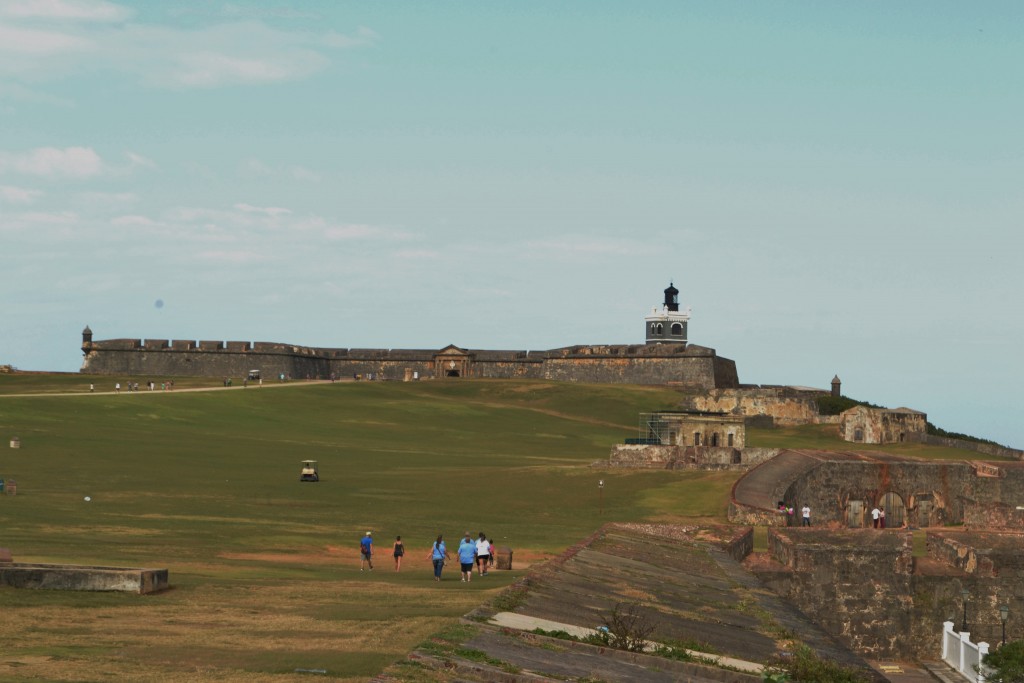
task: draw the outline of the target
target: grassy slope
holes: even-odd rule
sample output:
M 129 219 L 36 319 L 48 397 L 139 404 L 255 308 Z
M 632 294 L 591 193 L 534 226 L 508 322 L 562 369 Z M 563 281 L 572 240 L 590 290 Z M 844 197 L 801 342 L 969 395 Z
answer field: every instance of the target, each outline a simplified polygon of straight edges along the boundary
M 732 475 L 717 473 L 609 472 L 586 466 L 607 456 L 610 445 L 633 432 L 638 411 L 673 405 L 673 391 L 633 387 L 593 387 L 526 382 L 346 383 L 191 392 L 0 397 L 0 476 L 18 481 L 19 495 L 0 498 L 0 545 L 11 548 L 17 560 L 169 567 L 174 590 L 162 595 L 145 597 L 0 589 L 7 610 L 0 632 L 10 655 L 0 666 L 0 678 L 107 678 L 110 674 L 138 680 L 186 680 L 197 671 L 226 678 L 275 680 L 295 668 L 325 668 L 335 675 L 363 681 L 446 621 L 461 615 L 515 577 L 504 572 L 466 587 L 450 580 L 437 587 L 422 556 L 438 531 L 453 541 L 463 530 L 484 530 L 516 550 L 516 563 L 559 550 L 593 531 L 601 522 L 597 479 L 604 478 L 603 519 L 634 520 L 723 515 Z M 0 376 L 0 394 L 82 391 L 81 377 Z M 355 543 L 366 529 L 374 530 L 380 550 L 377 573 L 360 574 Z M 402 534 L 410 550 L 405 572 L 388 572 L 386 553 L 395 534 Z M 307 457 L 320 461 L 321 483 L 299 484 L 299 462 Z M 5 448 L 14 434 L 23 440 L 20 451 Z
M 464 613 L 515 577 L 505 572 L 464 587 L 457 580 L 434 585 L 423 555 L 432 537 L 443 531 L 451 542 L 464 530 L 484 530 L 516 550 L 516 563 L 559 550 L 589 534 L 603 521 L 723 519 L 733 473 L 596 471 L 586 465 L 606 457 L 611 444 L 635 433 L 636 413 L 674 406 L 677 393 L 660 388 L 499 381 L 293 385 L 195 393 L 181 391 L 112 395 L 67 395 L 87 390 L 90 379 L 74 375 L 0 375 L 0 476 L 18 481 L 19 495 L 0 498 L 0 545 L 11 548 L 17 560 L 169 567 L 173 591 L 146 597 L 0 589 L 6 611 L 0 634 L 10 656 L 0 663 L 0 681 L 36 676 L 53 679 L 189 680 L 196 675 L 244 680 L 279 680 L 295 668 L 326 668 L 334 675 L 363 681 L 435 629 Z M 375 530 L 381 568 L 394 535 L 403 534 L 410 552 L 404 572 L 359 573 L 356 543 L 366 529 Z M 818 427 L 750 434 L 751 445 L 847 448 Z M 299 462 L 307 457 L 320 461 L 321 483 L 299 484 Z M 178 387 L 219 385 L 218 380 L 177 380 Z M 20 436 L 22 450 L 6 449 L 9 437 Z M 597 479 L 606 480 L 601 517 Z M 109 378 L 96 378 L 97 387 L 113 386 Z

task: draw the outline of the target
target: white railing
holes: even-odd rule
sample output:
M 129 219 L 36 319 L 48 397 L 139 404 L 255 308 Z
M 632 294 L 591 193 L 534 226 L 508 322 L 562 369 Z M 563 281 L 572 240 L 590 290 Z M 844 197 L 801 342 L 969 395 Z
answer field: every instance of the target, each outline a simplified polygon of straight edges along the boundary
M 984 656 L 989 650 L 989 643 L 981 642 L 976 644 L 971 642 L 969 632 L 958 632 L 954 630 L 954 622 L 947 621 L 943 623 L 942 652 L 942 659 L 954 669 L 972 683 L 986 683 L 987 679 L 984 673 L 984 668 L 981 663 Z

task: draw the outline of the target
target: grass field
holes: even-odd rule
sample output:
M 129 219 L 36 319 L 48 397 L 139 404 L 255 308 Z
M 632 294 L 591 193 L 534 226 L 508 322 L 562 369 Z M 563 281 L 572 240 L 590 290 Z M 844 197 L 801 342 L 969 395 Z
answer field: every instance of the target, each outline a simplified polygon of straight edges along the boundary
M 611 445 L 635 434 L 637 413 L 674 407 L 679 395 L 665 388 L 498 381 L 395 383 L 295 383 L 223 390 L 216 379 L 177 380 L 175 391 L 110 394 L 116 379 L 67 375 L 0 375 L 0 477 L 17 481 L 18 495 L 0 497 L 0 546 L 11 548 L 16 560 L 169 568 L 172 590 L 151 596 L 0 589 L 0 680 L 309 680 L 294 669 L 324 669 L 335 679 L 364 681 L 518 577 L 528 563 L 552 555 L 591 533 L 604 521 L 724 521 L 733 472 L 611 471 L 590 465 L 607 457 Z M 455 570 L 437 585 L 424 555 L 438 532 L 454 545 L 465 530 L 487 532 L 499 545 L 513 547 L 515 569 L 462 585 Z M 750 444 L 843 449 L 844 445 L 819 427 L 751 433 Z M 372 529 L 378 551 L 377 571 L 360 573 L 357 541 Z M 390 546 L 399 533 L 409 550 L 402 573 L 391 571 Z M 319 460 L 322 481 L 298 483 L 300 460 Z M 13 435 L 22 439 L 20 450 L 6 448 Z

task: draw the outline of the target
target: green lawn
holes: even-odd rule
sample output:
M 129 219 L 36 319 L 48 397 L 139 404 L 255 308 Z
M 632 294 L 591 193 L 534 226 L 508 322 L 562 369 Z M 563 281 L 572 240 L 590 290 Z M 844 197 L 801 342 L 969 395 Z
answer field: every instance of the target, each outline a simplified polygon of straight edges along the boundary
M 441 532 L 454 544 L 462 531 L 487 531 L 499 545 L 513 547 L 516 567 L 555 553 L 593 532 L 602 522 L 707 518 L 723 521 L 732 474 L 610 471 L 589 466 L 607 457 L 611 445 L 634 433 L 638 411 L 673 405 L 676 393 L 665 389 L 523 382 L 319 383 L 199 392 L 88 393 L 89 380 L 104 388 L 114 380 L 66 375 L 0 375 L 0 477 L 17 481 L 18 495 L 0 497 L 0 542 L 20 561 L 169 567 L 173 590 L 147 597 L 0 589 L 6 612 L 0 632 L 14 669 L 0 662 L 0 680 L 26 677 L 103 679 L 109 673 L 136 680 L 189 680 L 189 671 L 210 671 L 225 679 L 271 680 L 296 668 L 325 668 L 338 677 L 365 681 L 441 625 L 460 616 L 520 574 L 499 573 L 466 587 L 455 580 L 434 585 L 425 556 L 430 541 Z M 366 530 L 374 531 L 379 551 L 377 572 L 359 573 L 357 541 Z M 401 533 L 410 551 L 401 575 L 389 570 L 386 548 Z M 314 484 L 298 482 L 301 459 L 318 459 L 322 481 Z M 208 379 L 177 381 L 178 388 L 221 385 Z M 12 436 L 21 438 L 20 450 L 6 448 Z
M 364 681 L 515 579 L 527 564 L 559 552 L 609 521 L 724 521 L 733 472 L 614 471 L 601 467 L 612 445 L 636 434 L 637 413 L 674 407 L 680 394 L 665 388 L 508 381 L 289 383 L 223 390 L 217 378 L 178 379 L 176 391 L 108 394 L 117 378 L 72 375 L 0 374 L 0 477 L 17 481 L 18 495 L 0 497 L 0 542 L 20 561 L 168 567 L 173 589 L 155 596 L 2 590 L 0 680 L 19 680 L 285 680 L 295 668 L 325 669 L 336 679 Z M 464 585 L 450 569 L 447 582 L 434 584 L 424 555 L 438 532 L 452 542 L 465 530 L 488 532 L 498 545 L 513 548 L 515 569 Z M 749 445 L 848 449 L 823 427 L 750 431 Z M 373 530 L 378 548 L 378 571 L 359 573 L 357 544 L 364 531 Z M 389 545 L 401 533 L 409 550 L 403 572 L 390 571 Z M 318 459 L 322 480 L 316 484 L 298 482 L 300 461 Z M 904 445 L 899 452 L 945 457 L 939 450 Z M 13 435 L 22 439 L 20 450 L 6 448 Z

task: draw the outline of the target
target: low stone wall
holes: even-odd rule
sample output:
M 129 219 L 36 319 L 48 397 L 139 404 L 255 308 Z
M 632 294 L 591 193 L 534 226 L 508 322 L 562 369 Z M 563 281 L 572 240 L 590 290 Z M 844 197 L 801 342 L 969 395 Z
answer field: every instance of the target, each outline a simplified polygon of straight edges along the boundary
M 169 588 L 168 569 L 145 569 L 22 563 L 12 563 L 0 565 L 0 584 L 18 588 L 88 591 L 113 591 L 146 594 Z
M 754 542 L 754 532 L 753 528 L 748 527 L 729 542 L 726 545 L 724 549 L 728 555 L 738 562 L 741 562 L 753 552 Z
M 969 450 L 1001 458 L 1020 460 L 1024 460 L 1024 450 L 1014 449 L 996 445 L 971 441 L 931 435 L 924 433 L 909 433 L 905 436 L 908 441 L 930 445 Z

